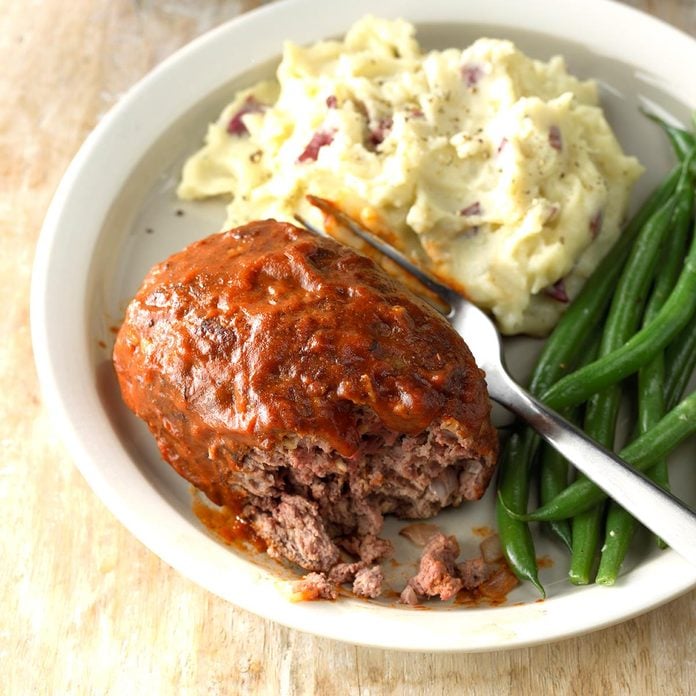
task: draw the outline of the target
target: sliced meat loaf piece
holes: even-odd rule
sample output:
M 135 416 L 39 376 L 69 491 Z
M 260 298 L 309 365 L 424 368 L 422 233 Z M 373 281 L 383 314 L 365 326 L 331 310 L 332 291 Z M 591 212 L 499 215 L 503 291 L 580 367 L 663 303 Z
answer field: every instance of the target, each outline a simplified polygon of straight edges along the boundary
M 341 560 L 336 542 L 370 564 L 389 548 L 361 550 L 362 541 L 378 538 L 385 513 L 407 518 L 431 517 L 444 507 L 480 498 L 492 476 L 498 447 L 483 375 L 466 346 L 441 315 L 385 274 L 372 261 L 331 240 L 319 238 L 290 224 L 261 221 L 200 240 L 152 269 L 128 308 L 114 348 L 114 364 L 125 403 L 150 427 L 164 459 L 218 505 L 243 503 L 243 515 L 267 543 L 270 554 L 288 559 L 309 570 L 325 572 Z

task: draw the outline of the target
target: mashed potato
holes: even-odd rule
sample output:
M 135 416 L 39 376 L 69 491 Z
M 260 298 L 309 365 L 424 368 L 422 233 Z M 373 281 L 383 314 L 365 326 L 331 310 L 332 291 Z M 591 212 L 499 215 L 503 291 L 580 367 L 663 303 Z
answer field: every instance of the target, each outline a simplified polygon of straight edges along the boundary
M 546 63 L 527 58 L 509 41 L 481 39 L 467 48 L 422 53 L 411 24 L 368 17 L 355 24 L 342 41 L 325 41 L 306 48 L 287 42 L 276 79 L 241 91 L 208 131 L 205 146 L 186 163 L 178 193 L 184 199 L 230 195 L 226 227 L 262 218 L 292 219 L 297 212 L 311 218 L 305 194 L 329 198 L 378 234 L 389 234 L 400 247 L 494 315 L 503 333 L 546 334 L 617 237 L 631 186 L 643 170 L 635 158 L 625 156 L 600 110 L 595 83 L 570 77 L 560 56 Z

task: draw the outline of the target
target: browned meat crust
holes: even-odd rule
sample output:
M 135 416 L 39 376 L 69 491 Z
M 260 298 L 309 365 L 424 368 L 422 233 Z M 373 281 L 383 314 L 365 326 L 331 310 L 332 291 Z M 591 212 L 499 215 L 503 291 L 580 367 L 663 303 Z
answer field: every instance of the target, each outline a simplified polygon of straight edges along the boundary
M 484 381 L 463 341 L 436 312 L 383 273 L 372 261 L 328 239 L 321 239 L 288 224 L 265 220 L 200 240 L 152 269 L 128 309 L 114 348 L 114 363 L 125 403 L 148 424 L 166 461 L 217 504 L 238 505 L 242 497 L 245 516 L 269 545 L 269 551 L 311 570 L 327 571 L 340 560 L 336 540 L 368 564 L 390 550 L 388 546 L 375 546 L 385 512 L 408 518 L 430 517 L 446 506 L 481 497 L 493 472 L 498 447 Z

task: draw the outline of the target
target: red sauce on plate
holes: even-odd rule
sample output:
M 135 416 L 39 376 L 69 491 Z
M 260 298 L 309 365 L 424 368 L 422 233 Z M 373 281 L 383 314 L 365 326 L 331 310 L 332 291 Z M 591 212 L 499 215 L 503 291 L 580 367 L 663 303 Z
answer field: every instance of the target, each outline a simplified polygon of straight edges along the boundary
M 266 551 L 266 545 L 256 534 L 249 523 L 241 517 L 243 502 L 240 496 L 237 505 L 229 504 L 218 508 L 211 507 L 202 500 L 199 496 L 195 495 L 193 499 L 192 508 L 194 513 L 206 528 L 227 544 L 244 548 L 250 546 L 260 552 Z

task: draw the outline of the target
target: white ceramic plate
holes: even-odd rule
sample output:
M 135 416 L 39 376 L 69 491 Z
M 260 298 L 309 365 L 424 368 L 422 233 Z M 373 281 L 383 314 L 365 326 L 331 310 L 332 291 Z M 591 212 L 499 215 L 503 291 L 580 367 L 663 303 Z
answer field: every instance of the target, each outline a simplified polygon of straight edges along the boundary
M 335 602 L 291 604 L 282 595 L 279 578 L 290 573 L 274 564 L 239 553 L 212 538 L 192 513 L 189 487 L 162 462 L 147 431 L 121 404 L 109 358 L 113 335 L 109 328 L 119 323 L 126 304 L 150 266 L 191 241 L 219 229 L 223 207 L 216 203 L 180 204 L 173 192 L 182 161 L 199 146 L 206 126 L 236 89 L 272 72 L 285 38 L 304 43 L 343 34 L 353 21 L 376 7 L 370 0 L 328 4 L 323 0 L 286 0 L 244 16 L 198 39 L 161 65 L 127 95 L 88 138 L 61 182 L 45 222 L 38 247 L 32 290 L 32 328 L 37 365 L 46 401 L 79 467 L 95 492 L 132 533 L 177 570 L 216 594 L 258 614 L 293 627 L 340 640 L 392 648 L 426 650 L 489 650 L 539 643 L 595 629 L 633 616 L 680 594 L 696 584 L 696 572 L 671 551 L 657 552 L 646 535 L 645 551 L 629 558 L 628 569 L 614 588 L 574 588 L 565 581 L 566 563 L 553 545 L 540 539 L 539 553 L 552 556 L 554 564 L 541 572 L 550 597 L 540 603 L 527 585 L 516 590 L 506 606 L 466 608 L 434 604 L 428 612 L 348 598 Z M 691 68 L 696 64 L 696 43 L 684 34 L 622 5 L 598 0 L 559 3 L 555 0 L 509 1 L 381 0 L 380 15 L 406 18 L 418 24 L 420 41 L 427 47 L 464 46 L 482 35 L 510 38 L 532 56 L 545 59 L 558 52 L 566 56 L 572 73 L 600 79 L 605 109 L 626 150 L 645 162 L 649 170 L 635 191 L 637 200 L 670 168 L 673 158 L 660 132 L 637 113 L 638 102 L 647 100 L 683 122 L 696 105 L 696 85 Z M 483 502 L 441 515 L 442 526 L 459 536 L 464 556 L 476 554 L 474 527 L 494 524 L 490 494 Z M 694 453 L 682 448 L 675 461 L 675 491 L 692 504 L 696 501 L 696 479 L 685 470 Z M 407 543 L 397 537 L 397 555 L 407 562 L 388 576 L 397 591 L 415 559 Z M 523 341 L 513 341 L 509 349 L 520 375 L 531 353 Z M 399 523 L 389 520 L 386 532 L 394 536 Z

